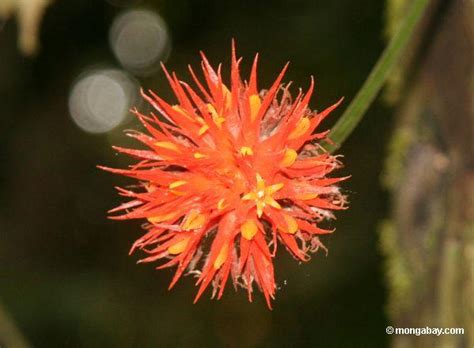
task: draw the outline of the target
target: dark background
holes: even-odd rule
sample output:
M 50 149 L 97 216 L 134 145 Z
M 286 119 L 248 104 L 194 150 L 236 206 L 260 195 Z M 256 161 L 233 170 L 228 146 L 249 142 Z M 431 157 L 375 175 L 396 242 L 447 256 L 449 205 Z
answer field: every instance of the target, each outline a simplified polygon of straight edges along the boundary
M 108 33 L 114 18 L 127 8 L 96 0 L 56 0 L 48 7 L 42 22 L 40 35 L 41 49 L 35 57 L 25 58 L 15 47 L 19 28 L 13 18 L 4 23 L 0 35 L 0 300 L 31 344 L 36 347 L 200 347 L 207 346 L 244 347 L 379 347 L 387 345 L 383 261 L 379 253 L 377 227 L 386 214 L 386 195 L 380 187 L 379 180 L 391 126 L 391 110 L 380 101 L 373 105 L 362 123 L 340 150 L 346 167 L 338 174 L 351 174 L 352 178 L 343 185 L 349 196 L 351 209 L 337 214 L 336 233 L 323 239 L 329 250 L 328 258 L 320 252 L 307 264 L 298 264 L 281 249 L 276 261 L 276 278 L 279 286 L 273 311 L 268 310 L 261 295 L 257 292 L 253 303 L 248 303 L 245 291 L 234 292 L 230 284 L 221 302 L 208 300 L 209 292 L 194 306 L 192 302 L 196 290 L 190 277 L 183 278 L 171 292 L 166 291 L 172 270 L 155 271 L 152 265 L 134 265 L 139 255 L 128 256 L 129 247 L 141 233 L 139 221 L 117 222 L 106 219 L 106 211 L 120 202 L 113 187 L 130 181 L 96 170 L 95 165 L 124 166 L 130 159 L 115 154 L 110 144 L 129 144 L 121 132 L 128 127 L 137 127 L 137 122 L 131 119 L 108 133 L 92 134 L 82 131 L 71 119 L 68 107 L 69 92 L 79 75 L 95 66 L 122 69 L 109 46 Z M 286 61 L 292 61 L 284 81 L 294 81 L 293 93 L 300 86 L 308 88 L 310 74 L 316 78 L 316 95 L 310 105 L 319 110 L 345 95 L 345 101 L 322 126 L 330 127 L 355 95 L 383 48 L 384 2 L 376 0 L 298 1 L 216 1 L 164 0 L 135 2 L 132 8 L 146 8 L 159 14 L 167 24 L 171 43 L 166 66 L 188 81 L 187 62 L 199 67 L 199 50 L 204 50 L 213 64 L 224 62 L 224 74 L 227 78 L 231 38 L 235 38 L 239 55 L 244 57 L 243 72 L 248 73 L 254 53 L 260 52 L 259 87 L 268 87 Z M 135 76 L 139 84 L 169 98 L 169 89 L 159 71 L 145 77 Z

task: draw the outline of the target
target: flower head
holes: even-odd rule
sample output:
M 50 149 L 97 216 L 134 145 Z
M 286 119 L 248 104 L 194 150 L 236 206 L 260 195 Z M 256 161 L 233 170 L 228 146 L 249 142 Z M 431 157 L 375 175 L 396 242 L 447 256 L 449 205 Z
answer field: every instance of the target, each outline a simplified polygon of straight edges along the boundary
M 313 89 L 313 80 L 307 93 L 299 92 L 295 99 L 291 98 L 288 87 L 281 84 L 286 65 L 269 90 L 257 90 L 257 55 L 254 61 L 248 82 L 241 80 L 238 61 L 233 48 L 230 87 L 223 83 L 220 66 L 216 72 L 202 53 L 202 67 L 207 87 L 201 83 L 190 67 L 190 72 L 197 87 L 197 91 L 164 69 L 177 101 L 173 106 L 151 91 L 142 95 L 158 113 L 146 116 L 133 110 L 146 129 L 148 134 L 132 131 L 127 134 L 145 145 L 147 150 L 130 149 L 115 147 L 117 151 L 130 155 L 140 161 L 127 169 L 101 168 L 139 180 L 138 189 L 118 188 L 119 193 L 131 200 L 109 212 L 124 212 L 114 219 L 146 219 L 144 226 L 146 233 L 135 242 L 130 252 L 139 249 L 148 255 L 139 262 L 166 261 L 157 268 L 177 266 L 176 273 L 170 285 L 170 289 L 185 272 L 195 274 L 199 288 L 196 301 L 212 282 L 213 296 L 221 297 L 230 275 L 234 285 L 247 289 L 251 301 L 254 282 L 262 292 L 269 306 L 276 289 L 272 260 L 275 256 L 278 244 L 283 245 L 297 260 L 308 261 L 310 253 L 324 247 L 318 236 L 333 232 L 319 227 L 321 221 L 334 218 L 332 211 L 345 208 L 345 198 L 336 184 L 346 178 L 327 178 L 328 174 L 341 165 L 337 157 L 326 152 L 317 142 L 327 138 L 328 131 L 314 132 L 319 124 L 339 103 L 319 113 L 309 109 L 308 105 Z

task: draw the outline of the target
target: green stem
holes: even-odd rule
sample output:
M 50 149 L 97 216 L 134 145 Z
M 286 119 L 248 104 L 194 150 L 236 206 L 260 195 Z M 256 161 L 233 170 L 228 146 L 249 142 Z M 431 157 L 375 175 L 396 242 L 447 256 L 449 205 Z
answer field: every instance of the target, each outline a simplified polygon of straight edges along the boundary
M 414 0 L 405 18 L 401 24 L 397 32 L 392 38 L 388 45 L 372 70 L 370 74 L 357 94 L 345 111 L 341 118 L 337 121 L 328 137 L 335 143 L 331 144 L 325 144 L 324 146 L 328 151 L 333 152 L 339 148 L 340 146 L 352 132 L 358 124 L 384 84 L 390 73 L 402 54 L 425 10 L 431 0 Z

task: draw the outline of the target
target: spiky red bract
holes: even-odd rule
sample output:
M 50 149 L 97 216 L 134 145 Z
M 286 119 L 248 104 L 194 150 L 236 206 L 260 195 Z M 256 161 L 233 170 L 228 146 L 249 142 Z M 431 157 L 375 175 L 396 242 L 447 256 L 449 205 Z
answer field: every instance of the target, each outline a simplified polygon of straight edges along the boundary
M 133 109 L 148 133 L 132 131 L 127 134 L 143 143 L 147 149 L 143 150 L 114 147 L 118 151 L 136 158 L 140 161 L 128 169 L 100 168 L 139 180 L 139 189 L 118 188 L 119 194 L 131 199 L 109 213 L 124 212 L 113 219 L 147 219 L 146 233 L 134 243 L 131 252 L 138 248 L 149 255 L 138 262 L 166 261 L 159 268 L 176 266 L 177 270 L 170 285 L 170 289 L 185 272 L 195 274 L 199 287 L 196 302 L 211 282 L 217 299 L 222 296 L 227 279 L 231 276 L 233 284 L 247 289 L 251 301 L 254 282 L 259 286 L 270 308 L 276 290 L 273 265 L 278 243 L 282 244 L 297 260 L 308 261 L 310 253 L 324 247 L 318 236 L 333 232 L 319 227 L 321 221 L 334 218 L 332 211 L 346 208 L 346 200 L 337 184 L 346 177 L 328 178 L 329 173 L 342 165 L 337 157 L 327 153 L 317 142 L 327 139 L 328 131 L 316 132 L 318 125 L 341 101 L 318 113 L 309 109 L 308 104 L 313 91 L 313 79 L 307 93 L 300 92 L 293 101 L 287 87 L 281 84 L 286 65 L 270 88 L 259 92 L 257 88 L 257 55 L 255 59 L 248 82 L 241 80 L 238 61 L 233 48 L 231 66 L 230 89 L 223 83 L 220 67 L 216 72 L 202 53 L 202 67 L 207 87 L 202 86 L 191 67 L 190 71 L 198 91 L 163 68 L 177 100 L 175 105 L 170 104 L 151 91 L 142 94 L 158 113 L 146 116 Z

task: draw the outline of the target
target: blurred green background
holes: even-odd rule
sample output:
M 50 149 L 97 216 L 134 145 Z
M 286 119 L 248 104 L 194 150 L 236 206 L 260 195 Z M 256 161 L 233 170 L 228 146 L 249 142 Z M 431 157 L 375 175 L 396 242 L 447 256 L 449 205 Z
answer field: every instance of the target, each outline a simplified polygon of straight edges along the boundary
M 98 170 L 95 165 L 123 166 L 131 162 L 124 156 L 116 156 L 110 144 L 131 145 L 122 132 L 127 128 L 139 128 L 138 122 L 122 111 L 136 104 L 143 111 L 148 110 L 135 96 L 139 86 L 152 89 L 166 98 L 171 98 L 169 88 L 156 64 L 161 59 L 183 79 L 189 81 L 187 63 L 199 68 L 199 50 L 204 50 L 213 64 L 223 63 L 224 76 L 228 77 L 231 38 L 236 38 L 238 55 L 244 57 L 243 72 L 248 73 L 254 54 L 260 52 L 260 88 L 268 87 L 284 64 L 292 61 L 285 81 L 294 81 L 292 92 L 300 86 L 307 88 L 311 74 L 316 78 L 316 93 L 310 105 L 320 110 L 345 95 L 346 101 L 322 126 L 329 127 L 335 122 L 361 85 L 383 48 L 384 1 L 375 0 L 295 1 L 204 1 L 182 0 L 140 1 L 56 0 L 47 7 L 40 27 L 39 40 L 41 47 L 36 56 L 26 57 L 16 48 L 20 27 L 13 17 L 0 22 L 0 300 L 19 328 L 34 347 L 380 347 L 388 345 L 384 308 L 386 293 L 383 282 L 382 261 L 377 244 L 377 226 L 386 213 L 387 197 L 378 184 L 391 123 L 392 110 L 379 101 L 372 106 L 366 118 L 340 150 L 346 167 L 338 173 L 353 176 L 343 185 L 350 199 L 350 209 L 337 214 L 336 233 L 323 239 L 330 254 L 318 253 L 309 264 L 298 264 L 281 249 L 276 262 L 277 293 L 273 311 L 268 310 L 260 293 L 251 304 L 242 290 L 235 293 L 230 285 L 221 301 L 208 300 L 209 292 L 195 305 L 191 304 L 196 291 L 192 277 L 184 277 L 171 293 L 166 290 L 173 270 L 155 271 L 153 265 L 134 265 L 139 255 L 128 256 L 129 247 L 141 233 L 140 221 L 118 222 L 106 220 L 106 211 L 120 202 L 113 187 L 131 182 Z M 92 89 L 95 103 L 86 110 L 78 86 L 90 76 L 101 76 Z M 140 10 L 142 27 L 120 30 L 131 10 Z M 147 20 L 157 35 L 130 35 L 143 29 Z M 93 120 L 96 114 L 119 118 Z

